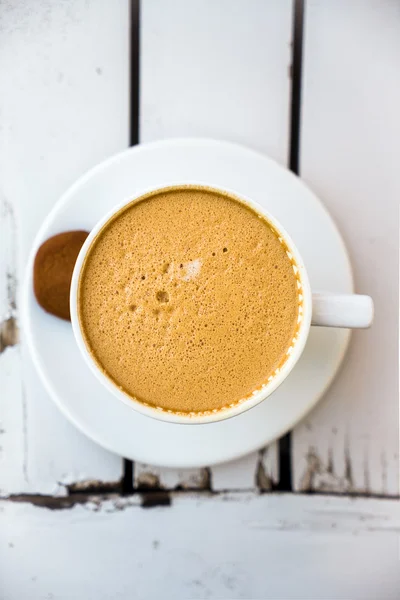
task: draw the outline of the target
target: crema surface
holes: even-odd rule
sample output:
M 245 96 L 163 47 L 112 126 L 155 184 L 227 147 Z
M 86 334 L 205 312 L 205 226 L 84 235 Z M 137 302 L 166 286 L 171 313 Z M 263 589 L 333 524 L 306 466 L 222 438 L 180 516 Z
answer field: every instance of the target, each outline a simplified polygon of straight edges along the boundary
M 267 221 L 250 208 L 232 197 L 207 188 L 180 187 L 155 192 L 121 210 L 100 232 L 91 245 L 81 274 L 78 294 L 79 316 L 86 343 L 94 359 L 106 375 L 124 391 L 141 402 L 175 412 L 194 412 L 217 411 L 243 400 L 262 387 L 286 359 L 296 331 L 299 311 L 299 291 L 294 267 L 284 244 Z

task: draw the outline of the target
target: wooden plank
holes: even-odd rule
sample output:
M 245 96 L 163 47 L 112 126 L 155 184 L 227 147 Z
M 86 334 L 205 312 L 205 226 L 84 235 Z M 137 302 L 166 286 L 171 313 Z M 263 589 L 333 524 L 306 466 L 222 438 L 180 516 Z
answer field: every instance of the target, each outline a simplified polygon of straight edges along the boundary
M 28 252 L 34 236 L 43 219 L 65 189 L 81 174 L 99 161 L 128 145 L 128 108 L 129 0 L 112 3 L 102 0 L 72 0 L 66 3 L 38 0 L 33 7 L 29 3 L 4 0 L 0 13 L 0 118 L 1 122 L 0 151 L 1 174 L 0 185 L 3 204 L 13 212 L 18 246 L 0 257 L 2 271 L 22 281 Z M 101 449 L 83 436 L 61 415 L 46 394 L 24 349 L 21 357 L 20 348 L 6 348 L 1 357 L 2 392 L 0 402 L 3 453 L 0 458 L 0 488 L 2 493 L 24 491 L 64 494 L 68 483 L 89 480 L 117 481 L 121 475 L 121 459 Z M 1 320 L 8 319 L 7 281 L 1 280 L 3 302 Z M 15 251 L 19 258 L 17 268 L 13 257 Z M 3 209 L 2 218 L 11 219 Z
M 22 384 L 22 370 L 20 350 L 18 343 L 19 334 L 16 311 L 16 226 L 13 208 L 4 197 L 0 197 L 0 369 L 0 495 L 4 495 L 9 491 L 21 492 L 26 490 L 25 471 L 20 466 L 24 464 L 25 454 L 24 439 L 22 434 L 21 423 L 23 422 L 24 396 Z
M 140 142 L 146 142 L 167 137 L 194 136 L 217 138 L 238 142 L 262 151 L 285 165 L 288 156 L 290 87 L 289 70 L 291 56 L 290 47 L 292 16 L 292 0 L 286 0 L 220 0 L 216 2 L 209 0 L 170 0 L 167 5 L 161 0 L 143 0 L 141 15 Z M 217 467 L 212 479 L 224 488 L 255 488 L 258 454 L 254 453 L 252 457 L 244 459 L 238 466 Z M 193 479 L 193 473 L 180 472 L 173 481 L 181 481 L 184 488 Z M 277 463 L 270 467 L 275 474 L 278 470 Z M 268 455 L 277 457 L 276 451 Z M 205 480 L 199 475 L 197 481 Z
M 355 332 L 341 372 L 323 401 L 294 431 L 293 440 L 295 486 L 297 490 L 306 490 L 398 495 L 399 489 L 398 303 L 398 224 L 400 188 L 398 161 L 400 154 L 400 7 L 397 1 L 313 0 L 306 5 L 301 138 L 301 174 L 321 198 L 337 222 L 349 250 L 355 274 L 357 292 L 370 294 L 374 298 L 376 310 L 375 324 L 369 332 Z
M 21 383 L 22 373 L 20 350 L 18 346 L 7 348 L 0 356 L 0 482 L 0 496 L 4 496 L 10 493 L 19 493 L 30 490 L 27 483 L 25 438 L 21 427 L 24 421 L 25 400 L 23 387 Z
M 69 600 L 129 598 L 174 600 L 178 598 L 223 599 L 242 598 L 280 600 L 306 598 L 310 600 L 357 600 L 398 600 L 400 593 L 400 575 L 398 565 L 398 534 L 400 526 L 400 505 L 394 501 L 283 495 L 259 495 L 239 493 L 215 496 L 183 494 L 174 496 L 170 507 L 141 509 L 139 497 L 101 501 L 95 498 L 90 503 L 59 511 L 6 501 L 0 502 L 0 565 L 1 597 L 5 600 L 20 600 L 24 598 Z

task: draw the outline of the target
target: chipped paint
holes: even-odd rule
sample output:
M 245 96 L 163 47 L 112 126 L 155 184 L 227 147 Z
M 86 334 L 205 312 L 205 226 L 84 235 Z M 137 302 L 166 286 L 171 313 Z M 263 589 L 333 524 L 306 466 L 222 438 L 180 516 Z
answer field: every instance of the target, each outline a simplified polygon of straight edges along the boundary
M 1 303 L 0 310 L 0 354 L 8 348 L 17 344 L 19 340 L 19 330 L 17 322 L 17 306 L 16 302 L 17 288 L 16 263 L 16 225 L 14 211 L 12 206 L 2 195 L 0 207 L 0 218 L 1 232 L 0 236 L 1 246 L 2 268 L 4 264 L 4 270 L 1 271 L 0 282 Z
M 255 476 L 256 484 L 257 488 L 262 492 L 271 491 L 273 488 L 273 483 L 271 479 L 267 474 L 263 461 L 265 450 L 261 450 L 259 453 L 259 456 L 256 468 L 256 472 Z
M 140 474 L 137 479 L 137 487 L 140 491 L 140 489 L 154 489 L 161 490 L 162 488 L 159 476 L 154 473 L 145 471 Z
M 68 495 L 79 494 L 93 494 L 91 495 L 112 493 L 121 494 L 122 490 L 122 481 L 108 482 L 92 480 L 85 480 L 66 485 L 66 488 Z
M 103 511 L 109 513 L 119 512 L 124 510 L 129 507 L 150 508 L 172 505 L 172 497 L 168 492 L 162 491 L 153 491 L 155 492 L 138 493 L 130 496 L 122 497 L 117 493 L 105 493 L 101 494 L 83 493 L 74 493 L 70 495 L 61 497 L 57 497 L 49 495 L 25 494 L 10 495 L 7 500 L 13 503 L 25 503 L 45 509 L 52 510 L 62 510 L 71 509 L 78 505 L 84 506 L 88 510 L 92 512 L 98 512 Z
M 17 325 L 16 319 L 14 317 L 10 317 L 0 323 L 0 354 L 6 350 L 6 348 L 11 347 L 19 343 L 19 329 Z
M 0 207 L 0 219 L 1 233 L 0 237 L 1 245 L 2 267 L 4 270 L 1 275 L 0 285 L 3 288 L 4 298 L 0 307 L 0 316 L 3 320 L 16 316 L 17 303 L 16 305 L 17 287 L 16 260 L 16 254 L 17 232 L 14 210 L 11 204 L 1 194 Z
M 190 475 L 186 478 L 181 478 L 180 482 L 172 489 L 176 490 L 193 491 L 191 490 L 206 491 L 212 489 L 211 478 L 211 471 L 208 467 L 197 470 L 199 471 Z
M 300 491 L 303 492 L 346 493 L 353 493 L 353 487 L 350 458 L 348 452 L 345 448 L 345 477 L 340 477 L 334 473 L 333 457 L 332 450 L 328 451 L 328 459 L 326 465 L 318 455 L 315 448 L 311 448 L 306 457 L 307 463 L 307 467 L 301 478 L 300 487 Z
M 266 474 L 265 469 L 261 461 L 259 461 L 257 465 L 256 476 L 256 484 L 258 489 L 263 492 L 272 490 L 272 483 L 270 479 Z
M 142 495 L 141 508 L 168 507 L 172 505 L 172 496 L 168 492 L 162 491 L 158 491 L 154 492 L 149 492 Z
M 133 488 L 137 490 L 142 490 L 185 491 L 208 491 L 212 489 L 211 472 L 210 468 L 194 469 L 165 469 L 141 463 L 135 463 L 134 470 L 134 484 Z

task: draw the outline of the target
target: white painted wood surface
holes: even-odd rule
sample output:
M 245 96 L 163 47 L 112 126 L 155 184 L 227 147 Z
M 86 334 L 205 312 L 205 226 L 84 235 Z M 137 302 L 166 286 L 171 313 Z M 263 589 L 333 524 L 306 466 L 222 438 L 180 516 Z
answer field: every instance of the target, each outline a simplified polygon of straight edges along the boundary
M 140 138 L 142 142 L 171 137 L 200 136 L 227 140 L 243 144 L 263 152 L 286 165 L 289 145 L 290 67 L 291 60 L 292 0 L 198 0 L 169 0 L 167 9 L 164 0 L 144 0 L 142 4 L 141 31 L 141 81 Z
M 22 426 L 25 408 L 20 349 L 18 342 L 19 333 L 17 324 L 16 297 L 17 251 L 17 242 L 15 216 L 12 205 L 1 195 L 0 200 L 1 204 L 0 215 L 0 366 L 0 495 L 11 491 L 24 490 L 26 473 L 24 468 L 26 451 L 24 434 Z
M 278 481 L 277 445 L 214 469 L 176 471 L 135 464 L 134 485 L 138 488 L 184 489 L 172 497 L 172 507 L 143 510 L 139 496 L 91 499 L 66 510 L 52 510 L 10 500 L 0 501 L 0 600 L 118 598 L 242 598 L 280 600 L 394 600 L 399 598 L 400 502 L 393 500 L 253 493 L 257 488 L 267 491 Z M 306 0 L 301 141 L 301 174 L 334 215 L 351 253 L 358 292 L 373 294 L 377 306 L 375 328 L 355 335 L 344 367 L 322 403 L 293 432 L 294 489 L 393 496 L 399 494 L 397 354 L 398 282 L 397 278 L 400 129 L 400 8 L 397 0 Z M 0 1 L 0 318 L 7 344 L 19 341 L 17 332 L 7 320 L 18 316 L 15 306 L 14 278 L 20 284 L 28 249 L 41 222 L 66 187 L 96 162 L 128 145 L 129 55 L 129 0 L 71 0 L 65 3 L 53 0 Z M 196 135 L 225 138 L 259 149 L 285 165 L 289 149 L 290 69 L 293 1 L 289 0 L 141 0 L 141 58 L 140 139 L 144 141 L 173 136 Z M 0 495 L 31 493 L 65 496 L 70 483 L 98 480 L 111 483 L 121 478 L 122 461 L 84 438 L 61 416 L 41 386 L 22 344 L 8 345 L 0 356 Z M 210 487 L 221 494 L 214 495 L 198 491 Z
M 292 0 L 220 0 L 216 2 L 200 0 L 169 0 L 167 9 L 163 0 L 145 0 L 142 4 L 141 28 L 140 141 L 145 142 L 172 137 L 198 136 L 229 140 L 263 151 L 285 165 L 289 149 L 290 64 L 291 60 Z M 212 469 L 212 489 L 255 489 L 258 460 L 258 453 L 226 466 L 222 465 Z M 265 474 L 270 483 L 277 480 L 277 448 L 269 452 L 269 458 L 265 466 Z M 180 471 L 179 477 L 183 486 L 192 486 L 193 474 Z M 141 474 L 143 469 L 139 464 L 138 469 Z M 196 479 L 203 481 L 200 473 Z M 167 470 L 166 478 L 171 477 Z
M 2 214 L 8 211 L 7 220 L 14 219 L 16 237 L 7 246 L 7 254 L 2 255 L 2 291 L 1 320 L 7 318 L 10 308 L 6 292 L 9 272 L 21 282 L 28 252 L 34 236 L 43 219 L 62 193 L 79 175 L 104 158 L 128 145 L 128 92 L 129 0 L 111 3 L 106 0 L 74 0 L 64 3 L 47 0 L 17 2 L 5 0 L 0 5 L 0 147 Z M 0 461 L 0 493 L 30 491 L 51 494 L 63 494 L 67 483 L 88 479 L 117 480 L 121 477 L 121 458 L 105 452 L 82 435 L 61 415 L 44 390 L 26 352 L 16 347 L 6 349 L 1 356 L 1 385 L 0 410 L 2 425 Z M 18 268 L 15 274 L 15 251 L 18 255 Z
M 3 315 L 8 316 L 7 277 L 18 249 L 22 266 L 33 234 L 47 210 L 74 177 L 105 155 L 127 145 L 127 97 L 116 90 L 127 89 L 127 6 L 114 13 L 110 22 L 105 4 L 82 6 L 77 0 L 69 10 L 43 2 L 28 21 L 22 10 L 3 10 L 1 42 L 5 48 L 1 82 L 8 93 L 1 97 L 4 134 L 1 139 L 3 212 L 15 220 L 9 209 L 17 212 L 19 247 L 11 239 L 3 279 Z M 257 146 L 283 162 L 288 150 L 289 44 L 291 22 L 290 3 L 270 3 L 269 10 L 260 9 L 260 1 L 251 3 L 245 19 L 238 19 L 239 3 L 233 13 L 229 40 L 224 44 L 218 34 L 224 5 L 216 2 L 206 16 L 195 3 L 171 2 L 167 17 L 156 0 L 146 0 L 142 12 L 142 53 L 141 140 L 178 134 L 194 135 L 200 131 Z M 360 182 L 366 180 L 365 159 L 374 160 L 378 142 L 385 145 L 384 129 L 395 147 L 400 138 L 393 135 L 399 123 L 396 100 L 399 95 L 396 77 L 391 77 L 393 94 L 386 101 L 384 122 L 370 118 L 366 128 L 359 94 L 370 91 L 369 111 L 379 110 L 380 94 L 376 94 L 383 60 L 389 72 L 396 68 L 399 50 L 395 31 L 397 11 L 393 3 L 371 4 L 361 19 L 358 2 L 349 5 L 315 2 L 307 4 L 303 85 L 302 168 L 304 176 L 325 201 L 337 219 L 351 249 L 359 290 L 374 294 L 382 305 L 391 298 L 394 312 L 396 292 L 381 296 L 383 276 L 390 287 L 390 269 L 396 259 L 388 260 L 379 280 L 368 273 L 363 258 L 368 252 L 371 260 L 397 243 L 393 217 L 397 207 L 393 159 L 378 162 L 380 185 L 389 205 L 382 219 L 391 232 L 375 236 L 376 213 L 369 211 L 360 223 L 360 233 L 349 230 L 348 210 L 354 214 L 367 197 L 372 204 L 382 191 Z M 387 494 L 398 494 L 398 429 L 390 416 L 397 403 L 395 370 L 388 360 L 380 366 L 390 374 L 384 390 L 388 401 L 376 403 L 380 374 L 372 388 L 364 376 L 358 378 L 355 387 L 352 363 L 361 360 L 365 370 L 382 338 L 377 326 L 369 333 L 357 333 L 348 362 L 322 405 L 295 431 L 295 489 L 313 488 L 344 492 L 351 490 Z M 4 370 L 2 421 L 12 423 L 8 431 L 3 422 L 1 490 L 10 492 L 33 491 L 65 493 L 64 483 L 88 479 L 117 480 L 120 476 L 120 461 L 93 446 L 65 422 L 43 391 L 28 358 L 24 357 L 24 380 L 21 384 L 21 349 L 9 347 Z M 236 465 L 217 468 L 213 480 L 218 489 L 252 489 L 259 460 L 255 454 Z M 224 65 L 231 59 L 236 68 L 215 99 L 211 99 L 196 69 L 189 70 L 190 60 L 200 66 L 207 63 L 212 81 L 224 78 Z M 353 98 L 343 89 L 354 69 L 366 64 L 363 52 L 375 41 L 375 61 L 369 61 L 361 92 L 353 86 Z M 255 116 L 261 124 L 255 137 L 249 97 L 241 98 L 241 90 L 257 87 L 258 93 L 269 110 Z M 95 38 L 86 43 L 85 59 L 78 62 L 72 49 L 83 41 L 89 16 L 101 20 Z M 189 487 L 204 480 L 202 473 L 167 473 L 163 479 L 173 486 Z M 334 58 L 340 66 L 334 79 L 327 77 L 344 18 L 349 20 L 346 45 Z M 339 147 L 345 135 L 354 157 L 361 156 L 352 171 Z M 265 68 L 258 51 L 265 29 L 270 47 Z M 329 117 L 339 99 L 343 103 L 350 101 L 338 123 Z M 105 27 L 125 32 L 118 44 L 108 35 L 108 46 L 104 47 Z M 95 103 L 99 93 L 104 100 L 96 111 L 81 106 L 83 94 Z M 206 18 L 212 23 L 206 48 L 201 33 Z M 193 96 L 181 99 L 179 77 L 191 84 L 184 88 Z M 189 25 L 187 37 L 179 36 L 180 24 L 178 13 Z M 250 21 L 255 18 L 264 25 L 249 38 Z M 277 462 L 267 468 L 267 478 L 276 482 Z M 391 345 L 394 362 L 395 331 L 386 325 Z M 247 34 L 246 53 L 233 41 Z M 377 11 L 382 26 L 371 36 Z M 99 128 L 108 145 L 97 146 Z M 156 47 L 164 48 L 160 69 Z M 357 135 L 346 134 L 358 122 Z M 319 36 L 324 25 L 327 32 L 321 44 Z M 78 157 L 73 143 L 80 136 Z M 388 435 L 383 430 L 389 420 L 392 425 Z M 370 417 L 370 410 L 376 410 L 380 419 Z M 244 123 L 250 119 L 242 131 L 235 126 Z M 67 452 L 63 441 L 71 437 Z M 376 422 L 383 423 L 378 437 Z M 169 47 L 166 35 L 176 42 Z M 250 62 L 256 66 L 250 71 L 245 66 Z M 137 480 L 144 468 L 137 466 Z M 51 24 L 43 35 L 44 22 Z M 41 61 L 28 62 L 39 54 Z M 224 58 L 214 63 L 215 54 Z M 338 178 L 340 163 L 344 175 Z M 367 396 L 368 410 L 362 408 Z M 190 44 L 191 54 L 183 53 Z M 368 218 L 370 233 L 364 227 Z M 18 83 L 10 87 L 11 77 Z M 183 123 L 177 128 L 179 114 Z
M 301 146 L 301 175 L 324 202 L 338 224 L 350 253 L 357 292 L 370 294 L 375 300 L 375 322 L 372 330 L 355 332 L 343 367 L 325 398 L 293 433 L 294 480 L 296 490 L 312 489 L 343 493 L 356 492 L 389 495 L 399 495 L 398 293 L 398 269 L 400 180 L 398 167 L 400 152 L 400 3 L 394 0 L 311 0 L 306 4 L 303 72 Z
M 212 496 L 185 494 L 174 496 L 172 507 L 141 510 L 137 497 L 90 503 L 59 511 L 8 502 L 0 503 L 0 597 L 4 600 L 56 600 L 120 599 L 160 600 L 194 599 L 333 600 L 398 600 L 400 593 L 399 547 L 400 507 L 398 502 L 359 499 L 241 494 Z

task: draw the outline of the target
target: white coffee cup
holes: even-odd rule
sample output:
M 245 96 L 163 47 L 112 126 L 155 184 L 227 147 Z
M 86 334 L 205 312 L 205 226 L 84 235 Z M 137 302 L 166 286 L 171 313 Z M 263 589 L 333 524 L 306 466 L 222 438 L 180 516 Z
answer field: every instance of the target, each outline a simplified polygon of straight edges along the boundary
M 288 234 L 276 219 L 253 201 L 231 190 L 208 186 L 235 197 L 267 219 L 283 239 L 298 269 L 298 274 L 301 285 L 302 301 L 302 309 L 296 341 L 283 365 L 265 385 L 247 398 L 215 412 L 211 410 L 200 414 L 194 413 L 181 413 L 169 412 L 161 408 L 153 407 L 136 400 L 119 388 L 99 367 L 92 356 L 83 337 L 78 310 L 78 289 L 80 276 L 87 252 L 97 235 L 113 216 L 128 204 L 138 201 L 144 196 L 156 189 L 145 190 L 134 198 L 131 197 L 118 205 L 96 224 L 82 247 L 76 262 L 71 283 L 70 304 L 72 327 L 77 344 L 87 365 L 102 384 L 118 399 L 144 415 L 168 422 L 187 424 L 201 424 L 214 422 L 235 416 L 257 405 L 274 392 L 287 377 L 301 356 L 308 337 L 311 325 L 348 328 L 368 328 L 373 322 L 373 301 L 369 296 L 352 294 L 343 295 L 320 291 L 311 292 L 308 276 L 302 259 L 294 243 Z M 189 182 L 179 182 L 171 186 L 158 186 L 157 190 L 185 185 L 205 186 L 205 183 Z

